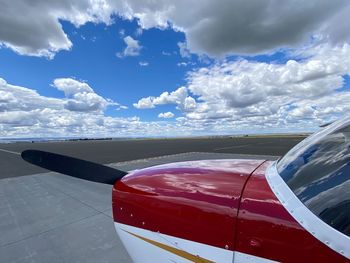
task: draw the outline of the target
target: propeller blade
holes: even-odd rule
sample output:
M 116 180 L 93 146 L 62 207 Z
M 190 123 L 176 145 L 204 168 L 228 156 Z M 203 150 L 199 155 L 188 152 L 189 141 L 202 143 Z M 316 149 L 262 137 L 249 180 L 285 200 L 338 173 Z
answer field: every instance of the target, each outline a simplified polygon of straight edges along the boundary
M 128 173 L 120 170 L 119 170 L 103 165 L 92 162 L 79 159 L 67 156 L 43 151 L 37 150 L 26 150 L 21 153 L 21 157 L 26 161 L 37 166 L 56 172 L 82 179 L 95 182 L 113 185 L 116 181 L 120 179 Z

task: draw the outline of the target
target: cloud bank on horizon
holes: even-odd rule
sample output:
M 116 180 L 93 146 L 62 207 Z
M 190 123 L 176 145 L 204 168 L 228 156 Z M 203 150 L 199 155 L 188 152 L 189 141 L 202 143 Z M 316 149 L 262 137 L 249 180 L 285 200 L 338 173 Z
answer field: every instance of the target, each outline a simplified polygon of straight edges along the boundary
M 345 0 L 280 1 L 276 0 L 228 0 L 218 1 L 171 0 L 149 1 L 130 0 L 24 1 L 0 1 L 0 137 L 71 136 L 166 136 L 189 135 L 313 131 L 320 124 L 339 118 L 350 112 L 350 24 L 345 22 L 350 14 L 350 2 Z M 118 51 L 107 53 L 108 47 L 98 60 L 101 64 L 112 58 L 123 67 L 129 66 L 132 59 L 139 59 L 133 66 L 133 71 L 149 70 L 151 78 L 145 75 L 143 85 L 134 86 L 127 82 L 118 82 L 122 75 L 117 73 L 108 76 L 114 81 L 114 90 L 95 87 L 90 83 L 99 83 L 99 74 L 84 74 L 95 65 L 87 63 L 62 77 L 66 72 L 52 69 L 49 73 L 56 76 L 39 92 L 35 86 L 21 86 L 16 81 L 7 79 L 5 67 L 18 67 L 18 74 L 25 57 L 33 63 L 44 63 L 48 70 L 56 63 L 70 63 L 70 56 L 86 37 L 81 33 L 89 24 L 93 29 L 90 43 L 95 42 L 100 31 L 112 32 L 119 43 Z M 177 77 L 170 80 L 163 76 L 165 68 L 157 67 L 157 62 L 171 57 Z M 108 96 L 112 94 L 128 93 L 124 102 Z M 162 79 L 169 87 L 158 86 L 154 78 Z M 116 32 L 114 27 L 122 22 L 125 27 Z M 81 50 L 81 60 L 88 55 L 89 50 Z M 74 27 L 73 31 L 67 30 L 66 22 Z M 99 40 L 111 44 L 110 38 Z M 87 79 L 81 80 L 80 75 L 89 75 Z M 74 38 L 74 34 L 81 34 L 81 39 Z M 183 36 L 181 41 L 174 37 L 179 35 Z M 21 81 L 35 85 L 35 81 Z M 3 53 L 12 50 L 11 56 Z M 135 75 L 131 70 L 129 79 Z M 156 46 L 158 54 L 152 51 Z M 129 86 L 126 90 L 119 86 Z

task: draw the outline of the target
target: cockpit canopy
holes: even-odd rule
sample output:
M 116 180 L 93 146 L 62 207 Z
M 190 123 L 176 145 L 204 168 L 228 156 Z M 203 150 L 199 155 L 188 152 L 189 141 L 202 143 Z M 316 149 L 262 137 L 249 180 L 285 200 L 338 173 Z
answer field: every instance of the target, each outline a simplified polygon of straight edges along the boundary
M 311 136 L 300 143 L 292 149 L 282 158 L 277 162 L 277 169 L 280 175 L 297 197 L 317 216 L 329 225 L 350 237 L 350 117 L 334 123 Z

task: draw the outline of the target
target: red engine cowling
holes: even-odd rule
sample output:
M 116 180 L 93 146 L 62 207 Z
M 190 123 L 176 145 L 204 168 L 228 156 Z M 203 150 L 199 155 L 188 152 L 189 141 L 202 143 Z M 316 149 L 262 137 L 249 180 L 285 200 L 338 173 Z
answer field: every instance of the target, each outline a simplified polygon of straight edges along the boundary
M 306 231 L 288 212 L 279 201 L 272 191 L 265 177 L 266 168 L 272 163 L 259 160 L 213 160 L 209 161 L 196 161 L 164 165 L 136 171 L 126 176 L 114 185 L 112 198 L 113 204 L 113 214 L 115 222 L 155 232 L 220 248 L 281 262 L 347 262 L 347 259 L 329 248 Z
M 180 163 L 158 166 L 135 172 L 116 183 L 113 190 L 113 215 L 115 221 L 121 223 L 157 232 L 222 248 L 233 250 L 236 221 L 242 190 L 249 176 L 263 161 L 255 160 L 213 160 L 209 161 L 197 161 Z

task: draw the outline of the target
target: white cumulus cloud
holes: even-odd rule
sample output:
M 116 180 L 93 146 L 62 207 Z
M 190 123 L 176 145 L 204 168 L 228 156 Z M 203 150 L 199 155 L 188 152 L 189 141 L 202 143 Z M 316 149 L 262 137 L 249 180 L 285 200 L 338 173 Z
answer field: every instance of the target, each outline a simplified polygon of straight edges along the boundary
M 123 39 L 126 45 L 126 46 L 123 52 L 117 53 L 117 56 L 120 57 L 133 56 L 137 56 L 139 55 L 142 48 L 142 47 L 137 40 L 133 39 L 131 36 L 127 36 Z
M 69 21 L 78 27 L 88 22 L 92 22 L 96 23 L 101 22 L 108 24 L 111 22 L 110 17 L 111 12 L 109 4 L 105 1 L 96 0 L 88 1 L 83 0 L 54 2 L 50 1 L 36 1 L 34 2 L 21 0 L 19 1 L 12 1 L 0 0 L 1 9 L 0 16 L 0 42 L 5 46 L 10 48 L 20 54 L 38 56 L 45 56 L 51 59 L 59 50 L 68 50 L 72 47 L 72 43 L 64 31 L 59 19 Z
M 95 93 L 93 89 L 85 82 L 78 81 L 74 79 L 70 78 L 60 78 L 54 80 L 52 86 L 64 92 L 67 99 L 65 100 L 64 107 L 71 111 L 104 111 L 108 105 L 113 105 L 118 106 L 119 104 L 104 98 Z
M 190 58 L 191 56 L 190 51 L 187 46 L 186 42 L 179 42 L 178 44 L 179 50 L 181 57 L 186 58 Z
M 65 98 L 59 99 L 42 96 L 34 90 L 29 88 L 12 85 L 0 77 L 0 138 L 27 137 L 107 137 L 130 136 L 173 136 L 181 134 L 191 134 L 190 128 L 184 128 L 180 132 L 175 124 L 171 124 L 165 121 L 157 122 L 143 122 L 137 117 L 116 117 L 106 116 L 99 104 L 102 97 L 98 99 L 98 104 L 94 103 L 97 95 L 87 83 L 71 79 L 57 79 L 53 81 L 55 86 L 67 94 Z M 114 105 L 110 100 L 104 99 L 110 105 Z M 115 105 L 119 108 L 125 108 L 125 106 Z M 66 105 L 74 101 L 74 105 Z M 92 105 L 98 105 L 98 107 L 90 106 Z
M 149 65 L 149 62 L 145 61 L 140 61 L 139 64 L 141 67 L 145 67 Z
M 151 97 L 142 98 L 136 103 L 133 104 L 134 107 L 140 109 L 145 109 L 154 108 L 155 106 L 169 104 L 173 104 L 177 106 L 177 108 L 186 109 L 192 108 L 196 105 L 195 101 L 192 97 L 188 96 L 188 92 L 186 87 L 181 87 L 176 90 L 172 92 L 163 92 L 160 96 L 156 97 L 150 96 Z
M 227 0 L 219 1 L 204 0 L 199 4 L 194 0 L 162 0 L 154 2 L 135 0 L 126 0 L 122 9 L 118 13 L 128 18 L 138 18 L 140 26 L 146 29 L 154 27 L 162 28 L 171 27 L 185 33 L 188 50 L 200 54 L 207 54 L 211 56 L 223 56 L 229 54 L 253 54 L 262 53 L 281 48 L 290 47 L 297 47 L 308 41 L 311 37 L 316 36 L 324 41 L 330 41 L 334 43 L 343 43 L 349 41 L 349 34 L 343 32 L 349 32 L 349 25 L 340 21 L 345 21 L 350 12 L 350 3 L 345 0 L 330 1 L 326 0 L 311 0 L 306 2 L 301 0 L 280 1 L 276 0 L 268 1 L 255 0 L 251 1 L 237 0 Z
M 91 93 L 95 92 L 93 90 L 87 83 L 75 80 L 76 79 L 68 78 L 58 78 L 53 81 L 53 86 L 60 90 L 64 92 L 66 97 L 71 97 L 78 93 Z
M 169 118 L 173 118 L 175 115 L 171 112 L 164 112 L 166 113 L 161 113 L 157 116 L 160 118 L 164 118 L 168 119 Z
M 24 55 L 44 56 L 52 58 L 58 51 L 71 49 L 72 43 L 62 27 L 60 20 L 68 21 L 78 27 L 88 22 L 109 24 L 113 22 L 112 15 L 118 15 L 127 19 L 136 19 L 140 27 L 139 31 L 154 28 L 166 28 L 170 27 L 185 34 L 187 41 L 180 45 L 180 50 L 183 55 L 188 56 L 188 52 L 184 52 L 183 46 L 192 53 L 203 54 L 216 57 L 225 56 L 231 54 L 254 54 L 263 53 L 282 48 L 291 48 L 299 47 L 310 40 L 331 43 L 335 45 L 348 42 L 350 38 L 349 31 L 349 23 L 344 23 L 350 15 L 350 3 L 346 0 L 311 0 L 307 1 L 297 0 L 280 1 L 276 0 L 224 0 L 220 1 L 204 0 L 199 4 L 197 0 L 161 0 L 157 1 L 123 0 L 118 1 L 106 0 L 47 1 L 39 0 L 34 2 L 25 0 L 13 1 L 0 0 L 0 44 Z M 135 55 L 139 54 L 138 43 L 129 36 L 124 40 L 130 48 L 124 51 L 124 55 Z
M 152 97 L 145 97 L 147 98 L 143 98 L 138 101 L 138 102 L 133 104 L 134 107 L 140 109 L 148 109 L 153 108 L 155 107 L 153 103 L 154 98 Z
M 350 75 L 350 45 L 346 44 L 338 47 L 327 45 L 316 46 L 298 53 L 299 61 L 291 59 L 284 63 L 270 63 L 251 61 L 243 59 L 229 62 L 218 62 L 214 65 L 194 70 L 188 73 L 187 85 L 172 92 L 164 92 L 158 97 L 141 98 L 135 106 L 145 101 L 149 102 L 143 108 L 153 108 L 159 105 L 170 104 L 175 104 L 184 116 L 179 122 L 183 125 L 188 126 L 200 124 L 206 129 L 226 131 L 230 130 L 245 129 L 259 131 L 285 131 L 289 131 L 314 129 L 317 125 L 340 117 L 350 112 L 350 92 L 343 88 L 345 81 L 344 76 Z

